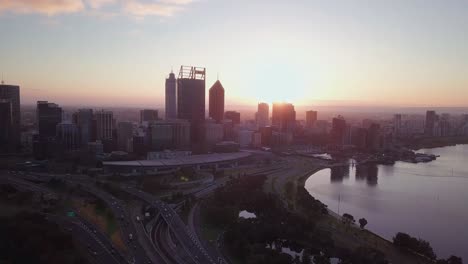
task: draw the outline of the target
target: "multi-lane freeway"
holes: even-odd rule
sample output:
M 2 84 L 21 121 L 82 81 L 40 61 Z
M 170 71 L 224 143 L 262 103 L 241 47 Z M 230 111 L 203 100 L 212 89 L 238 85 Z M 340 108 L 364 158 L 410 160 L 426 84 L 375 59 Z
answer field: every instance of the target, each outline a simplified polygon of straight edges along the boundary
M 163 219 L 172 233 L 180 248 L 183 249 L 188 257 L 178 261 L 177 259 L 175 263 L 191 263 L 200 264 L 219 263 L 211 257 L 195 237 L 195 235 L 191 232 L 172 207 L 149 194 L 137 189 L 127 186 L 122 189 L 135 196 L 156 208 L 159 213 L 158 215 Z

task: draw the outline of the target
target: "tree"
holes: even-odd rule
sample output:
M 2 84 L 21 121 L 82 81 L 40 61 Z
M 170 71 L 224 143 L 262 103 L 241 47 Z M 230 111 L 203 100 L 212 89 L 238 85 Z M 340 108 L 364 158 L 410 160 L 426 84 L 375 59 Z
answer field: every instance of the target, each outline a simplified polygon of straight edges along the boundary
M 452 256 L 447 259 L 448 260 L 443 259 L 437 260 L 436 264 L 463 264 L 462 258 L 456 256 Z
M 437 259 L 436 258 L 436 255 L 433 250 L 433 249 L 427 241 L 420 239 L 415 238 L 405 233 L 397 233 L 397 234 L 393 239 L 393 243 L 397 246 L 405 249 L 410 250 L 423 255 L 433 260 Z
M 343 213 L 342 220 L 344 223 L 349 225 L 355 222 L 355 220 L 353 216 L 347 213 L 345 213 L 344 215 Z
M 362 219 L 359 219 L 360 228 L 363 229 L 364 229 L 364 228 L 368 223 L 368 221 L 364 218 L 360 218 Z

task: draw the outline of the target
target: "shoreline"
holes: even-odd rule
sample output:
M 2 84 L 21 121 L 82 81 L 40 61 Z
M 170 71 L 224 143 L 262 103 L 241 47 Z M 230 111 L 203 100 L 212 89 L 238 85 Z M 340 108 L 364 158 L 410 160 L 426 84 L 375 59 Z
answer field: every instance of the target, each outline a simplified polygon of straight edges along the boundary
M 318 199 L 311 194 L 306 188 L 305 184 L 307 180 L 318 172 L 325 169 L 329 169 L 333 167 L 329 165 L 322 165 L 308 172 L 308 173 L 296 178 L 297 188 L 304 188 L 311 197 L 318 200 Z M 398 250 L 398 246 L 397 248 L 390 239 L 385 238 L 373 231 L 368 229 L 362 229 L 362 230 L 375 238 L 379 240 L 384 244 L 387 244 L 394 249 Z M 416 263 L 434 263 L 434 262 L 419 254 L 415 252 L 411 252 L 410 258 L 415 258 L 418 262 Z M 328 214 L 340 222 L 342 221 L 342 216 L 333 210 L 328 208 L 329 207 L 326 203 Z M 355 228 L 359 228 L 355 222 L 354 224 Z M 458 145 L 468 145 L 468 144 L 455 144 Z M 324 203 L 319 200 L 320 202 Z M 447 147 L 449 146 L 444 146 Z M 389 257 L 391 256 L 386 256 Z

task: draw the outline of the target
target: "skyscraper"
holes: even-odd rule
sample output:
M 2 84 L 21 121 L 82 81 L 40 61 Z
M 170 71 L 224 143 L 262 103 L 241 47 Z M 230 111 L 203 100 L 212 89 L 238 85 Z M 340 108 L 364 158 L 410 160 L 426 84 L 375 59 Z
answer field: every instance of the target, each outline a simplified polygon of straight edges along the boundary
M 63 122 L 56 125 L 56 137 L 59 149 L 60 150 L 65 152 L 68 151 L 72 151 L 78 149 L 79 145 L 79 132 L 78 128 L 76 124 L 65 122 Z
M 165 115 L 166 119 L 176 119 L 177 117 L 176 96 L 176 80 L 175 75 L 172 71 L 166 80 L 165 87 Z
M 145 109 L 140 111 L 140 122 L 148 122 L 157 121 L 158 119 L 158 112 L 157 110 L 149 109 Z
M 291 133 L 294 131 L 296 120 L 296 113 L 293 105 L 289 103 L 273 103 L 272 118 L 272 125 L 277 128 L 280 132 L 284 132 Z
M 311 110 L 306 112 L 306 127 L 308 128 L 312 128 L 316 121 L 317 121 L 317 117 L 318 113 L 317 111 L 313 111 Z
M 339 116 L 332 119 L 332 125 L 331 136 L 332 144 L 339 146 L 341 146 L 345 144 L 346 134 L 347 125 L 345 119 L 341 116 Z
M 118 149 L 122 151 L 129 151 L 129 143 L 133 137 L 133 124 L 130 122 L 119 122 L 117 126 L 117 141 Z
M 394 125 L 394 132 L 396 136 L 400 135 L 402 126 L 402 115 L 400 114 L 395 114 L 394 117 L 394 122 L 393 127 Z
M 77 125 L 79 133 L 80 143 L 81 146 L 86 146 L 89 142 L 93 141 L 93 110 L 91 109 L 80 109 L 74 114 L 73 119 L 74 123 Z
M 96 134 L 97 140 L 109 140 L 113 139 L 114 122 L 113 117 L 113 112 L 109 111 L 102 110 L 95 113 L 96 125 Z
M 256 115 L 256 119 L 257 125 L 258 128 L 263 127 L 265 127 L 269 125 L 269 105 L 266 103 L 259 103 Z
M 0 85 L 0 99 L 2 102 L 2 109 L 9 109 L 9 115 L 7 112 L 1 111 L 0 124 L 0 130 L 2 130 L 0 137 L 0 152 L 3 148 L 3 150 L 14 151 L 19 149 L 20 145 L 20 118 L 21 120 L 20 111 L 20 87 L 13 85 L 6 85 L 2 82 Z
M 59 105 L 45 101 L 37 101 L 37 118 L 39 137 L 43 139 L 52 138 L 56 137 L 56 126 L 62 122 L 62 108 L 59 107 Z
M 438 117 L 435 111 L 431 110 L 426 112 L 425 130 L 425 134 L 429 136 L 433 136 L 436 123 L 438 121 Z
M 219 123 L 223 120 L 225 101 L 225 91 L 220 81 L 218 79 L 209 90 L 209 116 L 213 119 L 218 123 Z
M 0 152 L 8 152 L 13 150 L 14 148 L 11 143 L 13 136 L 13 125 L 11 101 L 4 99 L 0 99 Z
M 188 66 L 181 66 L 177 83 L 177 118 L 182 119 L 189 120 L 191 128 L 191 139 L 193 144 L 203 143 L 204 139 L 204 133 L 203 128 L 205 117 L 205 78 L 206 72 L 205 68 Z
M 234 125 L 239 124 L 240 124 L 240 113 L 235 111 L 226 111 L 224 115 L 224 118 L 232 121 Z

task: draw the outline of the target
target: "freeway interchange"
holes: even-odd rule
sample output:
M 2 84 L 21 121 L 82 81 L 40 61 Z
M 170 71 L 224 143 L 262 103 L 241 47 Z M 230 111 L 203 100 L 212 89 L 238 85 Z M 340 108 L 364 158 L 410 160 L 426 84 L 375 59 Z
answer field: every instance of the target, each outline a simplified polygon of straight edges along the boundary
M 76 179 L 69 177 L 60 177 L 67 186 L 75 187 L 79 186 L 81 190 L 103 201 L 111 211 L 117 221 L 121 236 L 126 246 L 126 250 L 117 249 L 109 237 L 96 226 L 79 216 L 79 212 L 74 218 L 52 214 L 47 214 L 46 219 L 57 224 L 66 232 L 70 233 L 74 239 L 87 249 L 91 263 L 110 263 L 148 264 L 152 263 L 171 264 L 221 264 L 228 263 L 222 256 L 206 249 L 204 247 L 195 231 L 187 226 L 179 216 L 174 207 L 180 207 L 176 205 L 169 205 L 151 195 L 133 187 L 121 186 L 121 190 L 152 208 L 155 212 L 149 224 L 145 225 L 137 219 L 135 210 L 129 209 L 126 204 L 109 193 L 95 186 L 91 179 L 84 178 Z M 46 183 L 53 179 L 59 177 L 46 174 L 6 172 L 0 174 L 0 183 L 10 185 L 18 189 L 44 194 L 55 194 L 54 190 L 46 187 Z M 218 186 L 215 184 L 198 191 L 194 195 L 204 196 L 215 190 Z

